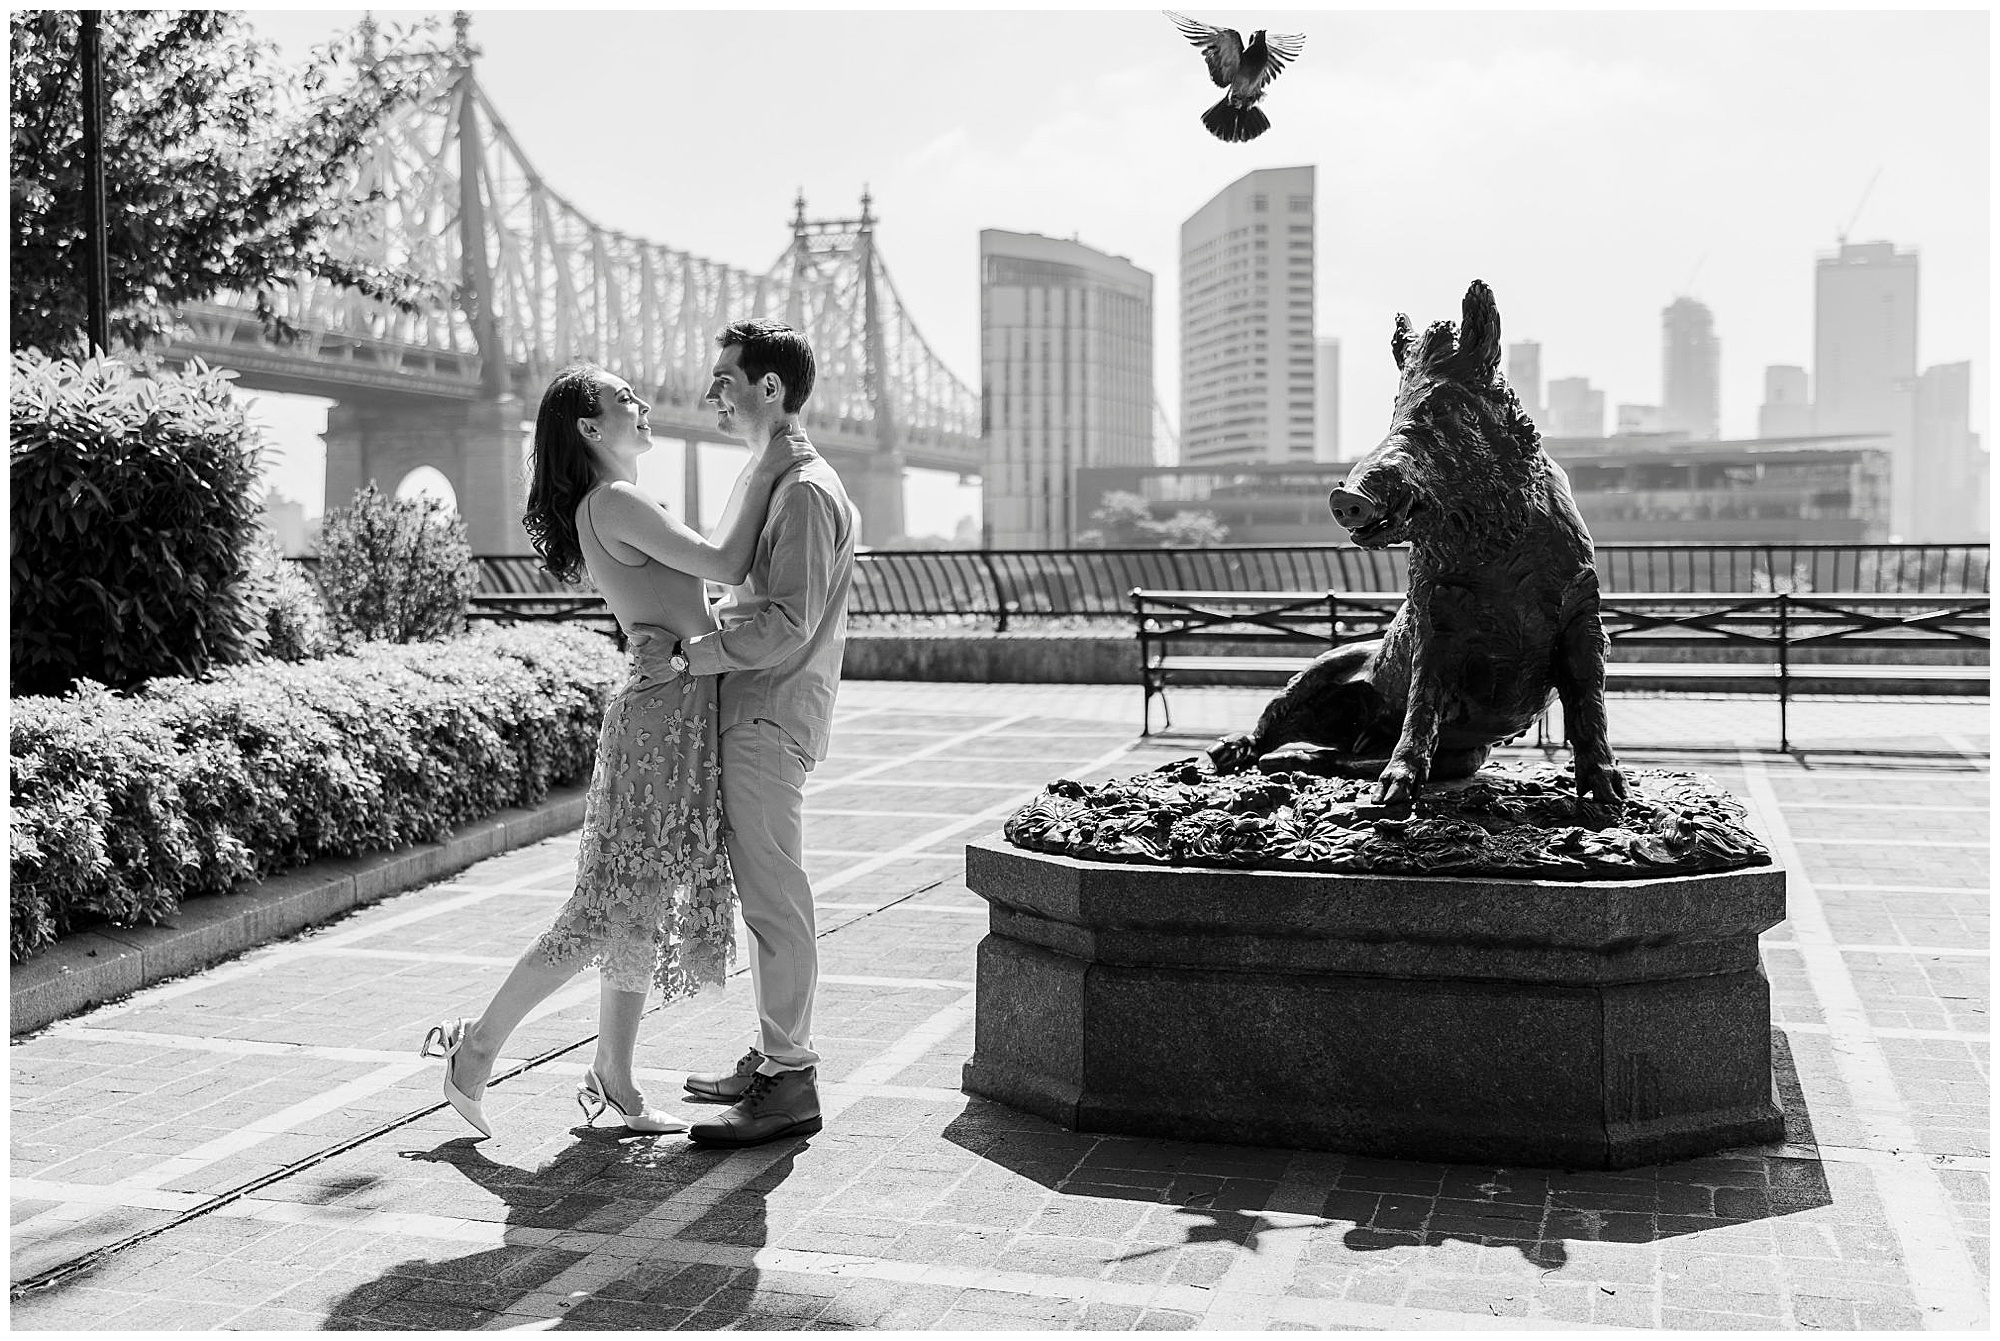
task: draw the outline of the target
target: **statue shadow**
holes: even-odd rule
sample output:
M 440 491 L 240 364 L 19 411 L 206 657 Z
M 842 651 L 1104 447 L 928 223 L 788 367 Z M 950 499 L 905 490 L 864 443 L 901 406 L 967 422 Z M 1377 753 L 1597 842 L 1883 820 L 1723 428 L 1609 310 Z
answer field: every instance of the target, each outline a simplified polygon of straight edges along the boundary
M 944 1133 L 947 1139 L 1059 1194 L 1159 1203 L 1186 1221 L 1179 1242 L 1136 1249 L 1114 1260 L 1133 1260 L 1192 1245 L 1226 1243 L 1255 1252 L 1271 1236 L 1326 1231 L 1322 1225 L 1293 1222 L 1295 1214 L 1351 1223 L 1340 1242 L 1357 1252 L 1434 1247 L 1453 1241 L 1511 1249 L 1547 1272 L 1568 1266 L 1572 1241 L 1652 1242 L 1788 1216 L 1833 1203 L 1788 1039 L 1772 1029 L 1774 1080 L 1785 1122 L 1785 1140 L 1778 1146 L 1747 1147 L 1669 1164 L 1614 1171 L 1584 1171 L 1422 1162 L 1347 1156 L 1320 1205 L 1294 1208 L 1276 1223 L 1262 1214 L 1293 1151 L 1077 1133 L 976 1097 Z M 1135 1171 L 1089 1164 L 1092 1148 L 1102 1141 L 1129 1143 Z
M 713 1331 L 735 1323 L 756 1292 L 759 1273 L 748 1256 L 768 1242 L 765 1197 L 792 1173 L 793 1149 L 664 1237 L 741 1246 L 743 1265 L 678 1260 L 655 1254 L 612 1253 L 622 1270 L 609 1278 L 595 1269 L 572 1270 L 594 1255 L 591 1243 L 566 1238 L 572 1233 L 660 1238 L 642 1223 L 733 1153 L 696 1147 L 680 1135 L 648 1136 L 613 1128 L 577 1128 L 577 1140 L 540 1167 L 524 1168 L 491 1160 L 470 1136 L 399 1154 L 414 1164 L 443 1165 L 505 1206 L 503 1244 L 443 1260 L 423 1255 L 385 1265 L 377 1278 L 351 1288 L 326 1308 L 322 1330 L 468 1330 L 487 1326 L 530 1295 L 554 1293 L 555 1316 L 535 1326 L 538 1330 L 593 1330 L 679 1327 Z

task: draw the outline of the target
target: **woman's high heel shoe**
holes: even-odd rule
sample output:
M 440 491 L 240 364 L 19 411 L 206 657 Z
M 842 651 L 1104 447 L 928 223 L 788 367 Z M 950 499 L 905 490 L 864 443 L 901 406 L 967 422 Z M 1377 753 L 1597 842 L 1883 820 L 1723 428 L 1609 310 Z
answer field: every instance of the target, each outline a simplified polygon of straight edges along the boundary
M 577 1100 L 584 1113 L 587 1125 L 593 1125 L 597 1117 L 608 1106 L 619 1115 L 628 1130 L 646 1133 L 668 1133 L 688 1130 L 689 1124 L 662 1111 L 642 1108 L 638 1113 L 628 1113 L 606 1093 L 593 1067 L 587 1069 L 577 1091 Z
M 492 1131 L 484 1115 L 480 1101 L 468 1097 L 453 1083 L 451 1063 L 464 1041 L 466 1022 L 461 1019 L 434 1026 L 426 1036 L 419 1048 L 419 1057 L 442 1057 L 446 1062 L 443 1077 L 443 1092 L 450 1105 L 484 1137 L 491 1138 Z M 431 1051 L 434 1042 L 440 1051 Z

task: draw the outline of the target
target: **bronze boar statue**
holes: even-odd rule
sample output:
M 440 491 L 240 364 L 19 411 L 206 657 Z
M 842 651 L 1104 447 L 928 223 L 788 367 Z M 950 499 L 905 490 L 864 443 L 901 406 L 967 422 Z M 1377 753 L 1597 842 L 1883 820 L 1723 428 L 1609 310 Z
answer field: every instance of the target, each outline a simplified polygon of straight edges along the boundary
M 1333 516 L 1365 548 L 1410 542 L 1408 597 L 1381 638 L 1343 645 L 1319 657 L 1269 704 L 1252 731 L 1221 738 L 1206 751 L 1218 771 L 1237 772 L 1253 762 L 1266 771 L 1294 770 L 1378 780 L 1377 804 L 1411 803 L 1427 782 L 1467 777 L 1483 764 L 1492 745 L 1521 734 L 1559 694 L 1572 747 L 1576 792 L 1609 804 L 1624 800 L 1625 782 L 1608 740 L 1602 685 L 1605 647 L 1592 545 L 1562 471 L 1542 450 L 1538 431 L 1500 375 L 1501 331 L 1494 295 L 1477 279 L 1464 294 L 1461 323 L 1436 322 L 1415 339 L 1408 317 L 1398 313 L 1390 349 L 1401 375 L 1389 433 L 1328 497 Z

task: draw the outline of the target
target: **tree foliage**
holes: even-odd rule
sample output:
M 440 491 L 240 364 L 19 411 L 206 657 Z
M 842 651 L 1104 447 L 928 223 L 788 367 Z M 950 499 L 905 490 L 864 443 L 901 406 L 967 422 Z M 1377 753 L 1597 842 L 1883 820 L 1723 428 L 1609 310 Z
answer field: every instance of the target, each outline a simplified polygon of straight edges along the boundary
M 1183 510 L 1166 519 L 1156 519 L 1144 497 L 1135 493 L 1115 491 L 1104 494 L 1090 518 L 1093 527 L 1078 534 L 1077 545 L 1088 548 L 1150 547 L 1200 547 L 1224 544 L 1228 531 L 1211 512 Z
M 318 277 L 406 308 L 431 296 L 425 283 L 407 272 L 331 253 L 327 239 L 366 207 L 351 194 L 355 171 L 379 124 L 435 77 L 436 63 L 417 48 L 432 33 L 428 24 L 392 33 L 384 52 L 357 60 L 361 39 L 351 35 L 316 48 L 301 70 L 281 67 L 273 44 L 256 39 L 244 14 L 210 10 L 108 10 L 102 20 L 103 133 L 112 338 L 138 347 L 166 332 L 171 308 L 230 290 L 253 296 L 266 329 L 281 340 L 294 335 L 272 307 L 273 289 Z M 85 234 L 79 18 L 76 10 L 19 10 L 10 17 L 11 347 L 80 353 L 87 299 L 81 279 Z

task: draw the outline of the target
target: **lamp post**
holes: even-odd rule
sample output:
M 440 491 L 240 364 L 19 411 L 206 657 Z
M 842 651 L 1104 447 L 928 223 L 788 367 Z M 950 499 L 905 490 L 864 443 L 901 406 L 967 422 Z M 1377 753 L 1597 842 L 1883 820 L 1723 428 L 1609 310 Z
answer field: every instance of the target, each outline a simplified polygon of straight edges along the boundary
M 84 279 L 87 297 L 87 339 L 92 353 L 102 353 L 108 346 L 108 265 L 106 235 L 106 210 L 102 134 L 102 105 L 99 10 L 84 10 L 80 15 L 80 59 L 82 78 L 82 125 L 85 201 L 85 236 Z

